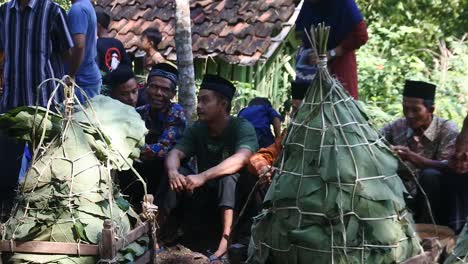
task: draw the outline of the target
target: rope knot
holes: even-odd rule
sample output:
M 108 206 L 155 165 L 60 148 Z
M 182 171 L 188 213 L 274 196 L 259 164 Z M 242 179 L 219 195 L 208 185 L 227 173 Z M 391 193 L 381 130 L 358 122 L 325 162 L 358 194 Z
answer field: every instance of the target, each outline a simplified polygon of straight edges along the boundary
M 327 56 L 325 55 L 320 55 L 319 58 L 318 63 L 317 65 L 319 69 L 326 69 L 327 67 L 327 61 L 328 63 Z

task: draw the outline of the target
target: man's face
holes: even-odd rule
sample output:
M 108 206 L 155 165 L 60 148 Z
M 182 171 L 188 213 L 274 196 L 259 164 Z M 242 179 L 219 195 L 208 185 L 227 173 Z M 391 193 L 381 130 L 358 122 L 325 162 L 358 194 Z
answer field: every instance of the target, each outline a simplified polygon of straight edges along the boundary
M 166 109 L 170 104 L 171 99 L 174 97 L 175 93 L 172 82 L 168 79 L 160 76 L 154 76 L 150 78 L 146 89 L 147 95 L 147 101 L 153 109 L 161 111 Z
M 201 89 L 198 94 L 197 114 L 200 121 L 209 122 L 215 119 L 221 114 L 226 112 L 226 104 L 216 96 L 214 91 L 205 89 Z
M 429 108 L 424 105 L 424 100 L 420 98 L 408 97 L 403 97 L 403 111 L 408 124 L 414 131 L 422 127 L 426 127 L 430 125 L 432 119 L 432 115 L 434 111 L 434 107 L 429 107 Z
M 111 97 L 125 104 L 129 105 L 133 107 L 136 107 L 137 102 L 138 98 L 138 93 L 137 82 L 135 78 L 131 78 L 126 82 L 111 90 Z

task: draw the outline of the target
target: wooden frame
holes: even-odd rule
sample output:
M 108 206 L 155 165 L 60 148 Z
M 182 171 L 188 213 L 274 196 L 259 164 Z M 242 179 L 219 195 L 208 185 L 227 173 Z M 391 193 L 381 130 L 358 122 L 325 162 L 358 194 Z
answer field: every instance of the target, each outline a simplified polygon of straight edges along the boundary
M 111 220 L 107 219 L 104 223 L 101 237 L 101 241 L 99 245 L 93 245 L 77 243 L 52 242 L 40 241 L 26 241 L 26 242 L 10 240 L 0 240 L 0 252 L 19 253 L 48 254 L 74 255 L 81 256 L 99 256 L 101 263 L 108 263 L 104 260 L 113 260 L 116 256 L 118 251 L 124 248 L 145 234 L 152 232 L 151 223 L 147 222 L 147 221 L 140 224 L 128 233 L 125 237 L 118 239 L 115 238 L 114 226 Z M 151 244 L 153 243 L 149 242 L 149 249 L 141 256 L 135 260 L 134 264 L 153 263 L 154 256 Z M 0 264 L 2 263 L 1 257 L 0 259 Z

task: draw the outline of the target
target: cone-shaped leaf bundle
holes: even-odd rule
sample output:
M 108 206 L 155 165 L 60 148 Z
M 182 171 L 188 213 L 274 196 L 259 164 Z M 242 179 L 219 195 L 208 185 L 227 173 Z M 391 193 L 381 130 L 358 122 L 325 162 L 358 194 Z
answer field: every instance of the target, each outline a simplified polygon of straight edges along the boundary
M 252 237 L 248 263 L 273 263 L 277 264 L 312 263 L 397 263 L 420 253 L 421 248 L 412 225 L 412 218 L 406 209 L 404 198 L 406 191 L 396 172 L 398 163 L 391 151 L 381 139 L 377 131 L 368 124 L 366 115 L 359 106 L 346 92 L 338 81 L 330 77 L 322 55 L 317 74 L 308 91 L 304 102 L 288 129 L 288 133 L 283 143 L 283 152 L 277 164 L 278 170 L 265 198 L 265 209 L 255 220 L 252 231 Z M 327 28 L 321 27 L 312 31 L 311 40 L 320 53 L 325 55 Z
M 130 231 L 131 227 L 130 219 L 137 217 L 112 182 L 111 169 L 125 168 L 125 160 L 138 154 L 138 149 L 144 141 L 146 130 L 144 123 L 134 109 L 112 99 L 99 96 L 91 100 L 93 107 L 76 114 L 73 119 L 62 119 L 55 115 L 45 123 L 50 141 L 43 145 L 41 150 L 20 186 L 21 192 L 12 215 L 5 225 L 2 239 L 21 241 L 29 241 L 74 242 L 95 244 L 99 242 L 104 220 L 109 218 L 114 222 L 118 236 L 122 237 Z M 10 134 L 25 139 L 29 138 L 27 129 L 19 130 L 15 128 L 33 124 L 32 119 L 42 120 L 45 112 L 44 108 L 34 117 L 35 111 L 26 110 L 22 112 L 14 111 L 9 115 L 0 117 L 0 123 L 4 120 L 2 128 L 8 130 Z M 8 263 L 97 263 L 97 257 L 85 257 L 54 255 L 24 254 L 16 253 L 11 256 Z M 144 251 L 148 240 L 132 244 L 135 252 Z M 13 125 L 16 133 L 11 134 Z M 15 118 L 16 122 L 9 122 Z

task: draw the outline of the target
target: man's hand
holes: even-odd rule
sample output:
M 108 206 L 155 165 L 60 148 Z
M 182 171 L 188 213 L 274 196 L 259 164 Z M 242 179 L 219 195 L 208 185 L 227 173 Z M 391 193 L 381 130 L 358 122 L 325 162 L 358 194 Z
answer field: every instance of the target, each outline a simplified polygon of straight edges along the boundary
M 74 76 L 70 76 L 68 77 L 63 81 L 65 82 L 67 86 L 71 87 L 75 81 L 75 77 Z
M 458 139 L 457 141 L 454 153 L 449 161 L 449 166 L 459 174 L 463 174 L 468 172 L 468 144 L 466 143 L 458 142 Z
M 3 94 L 3 83 L 0 83 L 0 98 Z
M 192 193 L 195 189 L 200 187 L 204 185 L 206 181 L 206 178 L 201 174 L 197 174 L 195 175 L 190 175 L 186 177 L 187 186 L 187 190 Z
M 180 192 L 186 189 L 187 184 L 186 179 L 186 177 L 182 175 L 176 170 L 174 171 L 169 171 L 168 174 L 169 179 L 169 183 L 171 190 L 178 192 Z
M 274 170 L 271 166 L 267 165 L 265 166 L 264 166 L 258 170 L 258 174 L 260 178 L 260 184 L 264 185 L 268 185 L 271 184 L 272 180 L 272 176 L 274 172 Z
M 342 55 L 343 53 L 343 48 L 340 46 L 338 46 L 333 50 L 335 53 L 333 57 L 331 55 L 331 50 L 326 53 L 327 59 L 328 63 L 329 62 L 334 59 L 334 58 Z M 309 57 L 308 63 L 311 65 L 317 65 L 319 62 L 319 58 L 314 52 L 310 52 Z
M 398 156 L 404 161 L 410 162 L 410 163 L 419 168 L 421 168 L 424 166 L 422 158 L 420 155 L 412 151 L 407 147 L 405 146 L 392 146 L 392 150 L 395 151 Z

